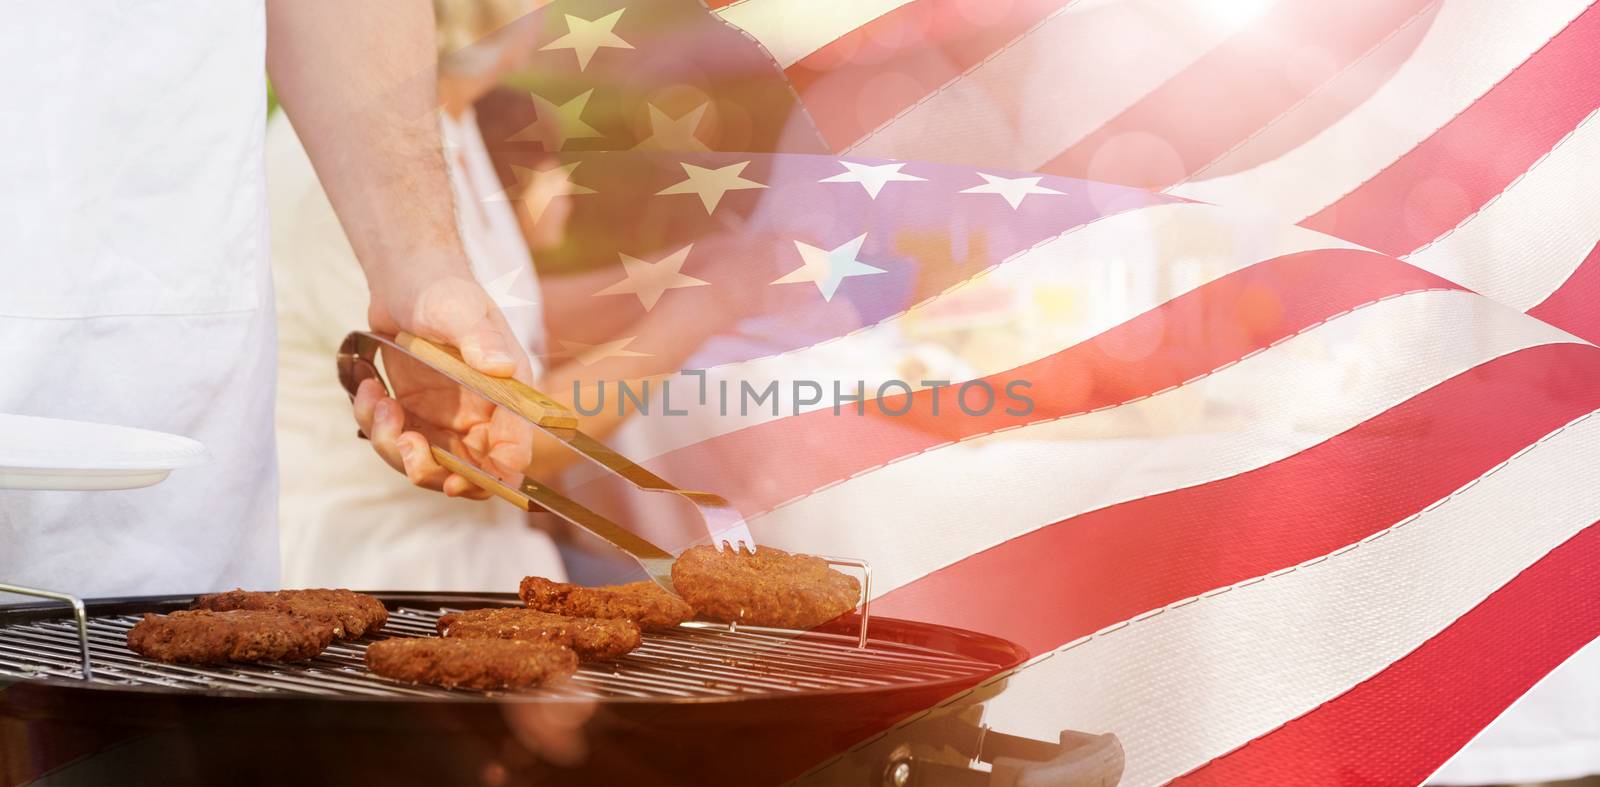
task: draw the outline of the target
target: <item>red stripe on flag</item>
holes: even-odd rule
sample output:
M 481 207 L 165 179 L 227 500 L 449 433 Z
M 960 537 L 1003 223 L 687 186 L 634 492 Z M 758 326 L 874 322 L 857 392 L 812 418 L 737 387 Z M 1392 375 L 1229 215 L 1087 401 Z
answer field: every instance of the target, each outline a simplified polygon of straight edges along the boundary
M 1592 342 L 1600 343 L 1600 245 L 1596 245 L 1587 257 L 1557 290 L 1527 313 L 1532 316 Z
M 1392 78 L 1399 68 L 1414 55 L 1417 47 L 1427 36 L 1443 4 L 1433 3 L 1375 48 L 1320 85 L 1312 96 L 1253 132 L 1237 146 L 1190 174 L 1189 180 L 1202 180 L 1244 172 L 1276 159 L 1305 144 L 1363 103 Z
M 1600 404 L 1600 347 L 1564 343 L 1529 348 L 1494 360 L 1452 378 L 1334 438 L 1271 465 L 1214 482 L 1124 503 L 1066 519 L 972 556 L 889 593 L 872 603 L 880 614 L 981 629 L 1018 642 L 1037 655 L 1136 614 L 1321 556 L 1394 524 L 1462 486 L 1536 440 Z
M 1600 7 L 1592 7 L 1477 101 L 1397 161 L 1331 205 L 1302 221 L 1302 225 L 1390 254 L 1404 255 L 1441 235 L 1477 211 L 1532 166 L 1600 104 L 1600 71 L 1594 54 L 1600 47 Z
M 1600 527 L 1591 525 L 1529 567 L 1439 634 L 1381 672 L 1311 712 L 1173 782 L 1188 785 L 1232 785 L 1419 784 L 1540 679 L 1600 633 L 1600 595 L 1593 591 L 1600 582 Z
M 1068 4 L 1069 0 L 1016 0 L 1010 3 L 975 3 L 970 0 L 914 0 L 838 38 L 787 68 L 789 77 L 831 148 L 842 151 L 876 128 L 1011 43 L 1042 20 Z
M 1007 414 L 1005 398 L 984 416 L 968 416 L 957 409 L 955 388 L 943 390 L 936 415 L 932 389 L 867 404 L 865 417 L 846 406 L 838 416 L 829 408 L 752 426 L 671 452 L 646 463 L 656 472 L 689 488 L 717 488 L 749 515 L 870 468 L 953 440 L 1129 401 L 1207 373 L 1350 308 L 1398 293 L 1431 288 L 1460 289 L 1458 285 L 1386 256 L 1360 250 L 1323 249 L 1276 257 L 1220 278 L 1049 357 L 984 379 L 1000 397 L 1010 381 L 1030 381 L 1035 410 L 1024 415 Z M 779 468 L 768 461 L 774 454 L 787 457 Z M 891 418 L 879 415 L 880 410 L 906 413 Z
M 1193 174 L 1271 122 L 1315 90 L 1326 80 L 1308 80 L 1287 67 L 1309 51 L 1315 51 L 1328 79 L 1359 58 L 1430 5 L 1432 0 L 1369 0 L 1357 3 L 1292 2 L 1280 4 L 1141 100 L 1039 168 L 1043 172 L 1156 189 L 1167 188 Z

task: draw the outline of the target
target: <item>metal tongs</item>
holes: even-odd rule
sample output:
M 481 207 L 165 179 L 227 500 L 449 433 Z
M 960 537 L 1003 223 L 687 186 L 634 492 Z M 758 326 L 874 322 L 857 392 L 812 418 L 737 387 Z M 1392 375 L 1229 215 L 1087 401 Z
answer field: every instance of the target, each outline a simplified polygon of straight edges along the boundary
M 733 548 L 755 551 L 755 542 L 741 514 L 723 498 L 711 493 L 680 489 L 579 430 L 577 417 L 567 408 L 532 387 L 513 379 L 491 377 L 468 366 L 456 351 L 403 332 L 395 336 L 355 330 L 344 339 L 337 358 L 340 381 L 352 398 L 363 380 L 374 378 L 390 390 L 374 360 L 380 347 L 403 354 L 461 385 L 467 390 L 522 417 L 528 423 L 565 443 L 581 456 L 633 484 L 639 490 L 680 496 L 696 508 L 705 524 L 709 540 L 718 550 Z M 440 464 L 496 496 L 528 512 L 547 511 L 608 541 L 638 562 L 652 580 L 675 594 L 670 572 L 674 555 L 527 475 L 515 487 L 431 442 L 431 454 Z

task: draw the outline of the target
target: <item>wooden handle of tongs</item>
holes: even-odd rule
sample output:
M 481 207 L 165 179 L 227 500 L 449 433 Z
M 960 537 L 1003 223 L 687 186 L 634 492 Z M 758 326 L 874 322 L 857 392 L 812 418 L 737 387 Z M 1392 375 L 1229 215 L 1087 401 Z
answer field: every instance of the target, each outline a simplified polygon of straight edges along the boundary
M 450 452 L 430 443 L 431 453 L 436 462 L 452 472 L 464 477 L 471 483 L 512 504 L 525 511 L 535 512 L 543 509 L 530 496 Z
M 543 393 L 516 379 L 489 376 L 469 366 L 455 349 L 438 345 L 409 333 L 401 332 L 393 339 L 396 345 L 429 366 L 497 405 L 507 407 L 533 423 L 548 429 L 576 429 L 579 424 L 577 417 L 569 410 Z M 450 452 L 430 443 L 431 454 L 440 465 L 466 478 L 475 485 L 526 511 L 537 511 L 542 509 L 524 490 L 515 488 Z
M 454 349 L 437 345 L 409 333 L 393 336 L 357 331 L 348 335 L 340 349 L 338 365 L 341 382 L 353 398 L 363 379 L 372 378 L 387 386 L 375 363 L 377 350 L 387 346 L 408 356 L 499 406 L 507 407 L 532 423 L 547 430 L 576 430 L 579 421 L 571 411 L 541 392 L 518 380 L 487 375 L 469 366 Z M 509 484 L 445 449 L 430 443 L 431 455 L 441 465 L 483 489 L 527 511 L 538 511 L 541 507 L 523 490 Z
M 379 348 L 388 348 L 410 357 L 496 405 L 511 410 L 591 462 L 624 479 L 641 491 L 672 494 L 693 504 L 712 536 L 737 528 L 744 532 L 744 543 L 753 544 L 738 511 L 717 494 L 680 489 L 580 431 L 577 416 L 561 404 L 519 380 L 489 376 L 470 367 L 454 350 L 406 333 L 392 336 L 357 330 L 347 335 L 338 355 L 340 381 L 353 398 L 362 381 L 371 378 L 384 382 L 375 362 Z M 525 476 L 518 485 L 511 484 L 430 442 L 431 453 L 438 463 L 487 491 L 526 511 L 548 511 L 601 537 L 642 561 L 670 560 L 671 554 L 536 480 Z
M 580 425 L 577 416 L 570 410 L 543 393 L 517 379 L 491 376 L 475 369 L 466 363 L 455 349 L 441 346 L 403 331 L 393 338 L 394 345 L 475 393 L 496 404 L 510 409 L 541 427 L 575 429 Z

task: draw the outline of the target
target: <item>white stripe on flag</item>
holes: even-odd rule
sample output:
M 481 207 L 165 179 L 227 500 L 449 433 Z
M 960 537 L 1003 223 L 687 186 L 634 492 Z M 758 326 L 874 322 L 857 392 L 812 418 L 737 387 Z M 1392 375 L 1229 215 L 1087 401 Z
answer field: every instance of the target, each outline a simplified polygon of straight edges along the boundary
M 1042 284 L 1069 294 L 1079 307 L 1049 324 L 1054 344 L 1011 361 L 1026 363 L 1092 337 L 1220 277 L 1262 261 L 1289 254 L 1323 248 L 1356 248 L 1353 244 L 1273 219 L 1202 204 L 1174 203 L 1115 214 L 1052 239 L 870 329 L 790 353 L 712 368 L 705 379 L 712 390 L 724 380 L 736 394 L 740 381 L 749 381 L 758 389 L 777 379 L 780 391 L 791 390 L 792 380 L 850 381 L 866 379 L 869 385 L 898 376 L 895 366 L 905 352 L 904 335 L 908 326 L 939 310 L 945 302 L 987 284 L 990 276 L 1025 288 Z M 712 419 L 638 417 L 623 426 L 617 441 L 642 460 L 794 412 L 786 404 L 777 417 L 762 407 L 744 417 L 734 413 Z M 949 378 L 956 382 L 1005 370 L 1001 368 L 972 368 Z M 830 390 L 824 404 L 801 409 L 826 409 L 832 402 Z
M 1238 10 L 1225 10 L 1213 0 L 1129 0 L 1106 6 L 1068 6 L 986 61 L 848 149 L 853 154 L 912 160 L 920 159 L 1024 170 L 1033 170 L 1089 134 L 1194 63 L 1201 56 L 1254 21 L 1269 4 L 1240 2 Z
M 1116 408 L 989 435 L 912 456 L 782 506 L 749 522 L 759 543 L 791 551 L 857 556 L 874 566 L 873 594 L 881 595 L 978 552 L 1066 518 L 1118 503 L 1221 479 L 1276 462 L 1352 428 L 1448 378 L 1520 348 L 1581 340 L 1471 292 L 1437 291 L 1404 295 L 1362 307 L 1184 387 Z M 1093 439 L 1153 427 L 1158 432 L 1190 432 L 1145 439 Z M 1005 517 L 993 515 L 996 500 L 1006 501 Z
M 912 0 L 853 0 L 833 3 L 810 0 L 745 0 L 713 11 L 723 19 L 739 27 L 756 39 L 768 50 L 782 67 L 786 68 L 833 41 Z
M 1600 420 L 1591 414 L 1557 431 L 1415 518 L 1288 572 L 1238 583 L 1229 590 L 1169 606 L 1157 615 L 1108 629 L 1028 665 L 987 708 L 986 721 L 1000 731 L 1053 740 L 1062 728 L 1116 732 L 1128 752 L 1124 785 L 1154 784 L 1176 777 L 1315 708 L 1379 672 L 1439 632 L 1545 554 L 1600 517 Z
M 1600 125 L 1598 109 L 1530 170 L 1485 207 L 1438 240 L 1406 257 L 1406 261 L 1523 311 L 1543 301 L 1573 274 L 1600 237 L 1600 200 L 1585 197 L 1600 180 Z
M 1298 222 L 1344 196 L 1423 141 L 1515 69 L 1587 7 L 1592 0 L 1451 0 L 1443 5 L 1422 42 L 1397 72 L 1365 102 L 1299 147 L 1261 165 L 1236 174 L 1185 183 L 1171 189 L 1171 193 L 1218 204 L 1263 205 L 1288 222 Z M 1248 143 L 1235 154 L 1254 157 Z M 1295 111 L 1314 111 L 1309 102 Z

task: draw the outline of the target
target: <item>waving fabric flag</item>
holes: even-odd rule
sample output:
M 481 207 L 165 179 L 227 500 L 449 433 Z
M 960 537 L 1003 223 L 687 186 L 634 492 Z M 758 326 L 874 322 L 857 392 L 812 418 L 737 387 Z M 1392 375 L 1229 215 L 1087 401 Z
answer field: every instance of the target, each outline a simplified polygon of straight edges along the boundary
M 1128 752 L 1126 784 L 1419 782 L 1561 660 L 1600 633 L 1600 607 L 1588 591 L 1600 577 L 1600 351 L 1600 203 L 1583 195 L 1599 174 L 1600 12 L 1585 2 L 1378 1 L 866 0 L 624 3 L 613 0 L 544 6 L 545 37 L 522 92 L 496 98 L 510 122 L 485 130 L 507 190 L 534 222 L 560 200 L 568 234 L 540 257 L 543 267 L 592 280 L 588 319 L 552 334 L 552 349 L 593 370 L 591 396 L 620 378 L 656 384 L 614 442 L 677 484 L 725 493 L 766 546 L 865 558 L 873 565 L 874 612 L 997 633 L 1034 654 L 986 709 L 995 730 L 1052 741 L 1062 729 L 1117 733 Z M 686 542 L 670 511 L 642 513 L 604 480 L 575 475 L 569 485 L 598 508 Z M 770 775 L 826 781 L 834 749 L 800 740 Z
M 1599 217 L 1590 201 L 1569 199 L 1600 173 L 1598 132 L 1589 121 L 1600 101 L 1600 15 L 1588 0 L 1504 3 L 1473 0 L 1376 0 L 1331 4 L 1298 0 L 976 3 L 952 0 L 847 4 L 854 12 L 824 18 L 828 31 L 807 36 L 798 2 L 743 0 L 717 10 L 772 47 L 832 149 L 839 153 L 1007 167 L 1137 185 L 1201 200 L 1259 210 L 1407 260 L 1591 339 L 1600 337 L 1600 316 L 1586 307 L 1600 297 Z

